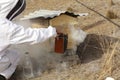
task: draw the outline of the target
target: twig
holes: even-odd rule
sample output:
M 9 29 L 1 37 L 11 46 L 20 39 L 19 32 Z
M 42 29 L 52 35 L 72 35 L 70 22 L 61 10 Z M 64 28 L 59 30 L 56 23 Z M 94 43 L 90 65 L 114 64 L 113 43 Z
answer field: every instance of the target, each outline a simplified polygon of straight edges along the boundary
M 90 10 L 101 16 L 105 19 L 110 22 L 116 26 L 120 28 L 120 25 L 116 23 L 110 19 L 106 17 L 97 11 L 87 6 L 83 3 L 77 0 L 75 1 L 80 4 Z

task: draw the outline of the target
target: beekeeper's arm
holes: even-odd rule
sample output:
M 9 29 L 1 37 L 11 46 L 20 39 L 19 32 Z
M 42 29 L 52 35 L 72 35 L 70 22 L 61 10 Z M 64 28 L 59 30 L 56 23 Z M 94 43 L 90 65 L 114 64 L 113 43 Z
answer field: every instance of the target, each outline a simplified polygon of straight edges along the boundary
M 17 25 L 10 22 L 9 22 L 8 26 L 9 24 L 10 28 L 9 32 L 11 33 L 10 36 L 10 42 L 11 44 L 15 44 L 28 43 L 33 44 L 37 43 L 42 42 L 53 36 L 56 36 L 57 35 L 56 30 L 56 29 L 50 26 L 47 28 L 39 28 L 41 29 L 35 28 L 37 29 L 30 28 L 26 29 L 22 26 Z

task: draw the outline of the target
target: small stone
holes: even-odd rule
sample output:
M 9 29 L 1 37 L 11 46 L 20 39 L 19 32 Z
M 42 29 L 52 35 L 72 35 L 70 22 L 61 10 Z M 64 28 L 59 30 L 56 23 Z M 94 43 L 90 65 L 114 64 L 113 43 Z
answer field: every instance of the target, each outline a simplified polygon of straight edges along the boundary
M 115 79 L 111 77 L 108 77 L 104 80 L 115 80 Z

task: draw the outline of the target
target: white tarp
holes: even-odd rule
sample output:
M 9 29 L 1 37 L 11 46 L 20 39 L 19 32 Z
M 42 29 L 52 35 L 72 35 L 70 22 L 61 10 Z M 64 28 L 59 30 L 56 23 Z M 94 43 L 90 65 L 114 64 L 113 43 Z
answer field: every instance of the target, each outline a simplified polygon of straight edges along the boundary
M 28 19 L 32 19 L 41 17 L 46 18 L 52 18 L 56 16 L 60 16 L 59 15 L 66 12 L 67 11 L 60 11 L 46 10 L 38 10 L 40 11 L 36 11 L 32 13 L 30 13 L 27 15 L 26 15 L 22 18 L 20 19 L 23 20 Z M 87 13 L 82 13 L 80 14 L 74 14 L 76 15 L 83 16 L 87 16 L 89 14 Z

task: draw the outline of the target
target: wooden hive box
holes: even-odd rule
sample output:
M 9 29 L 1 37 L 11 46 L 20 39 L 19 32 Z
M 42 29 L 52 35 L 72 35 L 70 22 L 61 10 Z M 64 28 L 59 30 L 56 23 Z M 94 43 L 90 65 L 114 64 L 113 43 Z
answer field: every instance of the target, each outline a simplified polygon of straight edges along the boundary
M 71 16 L 65 14 L 61 14 L 61 15 L 54 18 L 50 20 L 50 25 L 57 28 L 59 30 L 60 29 L 64 34 L 68 34 L 68 44 L 67 49 L 72 49 L 75 45 L 75 43 L 72 38 L 71 35 L 72 34 L 70 28 L 71 30 L 71 25 L 75 25 L 78 24 L 77 20 L 78 19 Z

